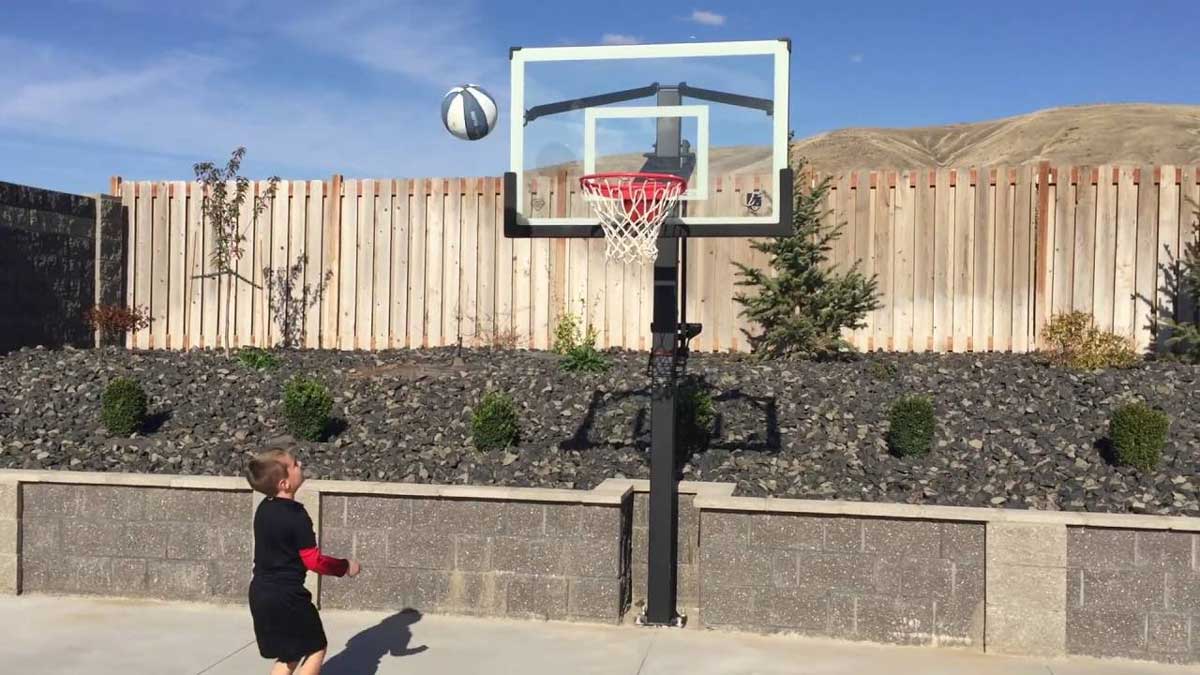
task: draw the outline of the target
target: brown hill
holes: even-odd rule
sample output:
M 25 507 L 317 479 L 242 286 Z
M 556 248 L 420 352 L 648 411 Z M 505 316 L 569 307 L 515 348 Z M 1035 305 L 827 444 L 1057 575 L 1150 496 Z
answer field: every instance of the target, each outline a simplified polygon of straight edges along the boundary
M 815 168 L 824 172 L 877 168 L 952 167 L 1002 164 L 1014 165 L 1045 161 L 1062 164 L 1200 164 L 1200 105 L 1111 104 L 1055 108 L 1003 119 L 973 123 L 901 129 L 871 128 L 848 128 L 797 140 L 793 146 L 793 157 L 803 157 Z
M 1200 105 L 1107 104 L 1046 109 L 1024 115 L 982 122 L 911 128 L 848 128 L 796 140 L 792 147 L 793 160 L 804 158 L 815 169 L 827 173 L 858 169 L 982 166 L 1004 164 L 1011 166 L 1046 161 L 1056 164 L 1093 165 L 1106 164 L 1200 164 Z M 711 176 L 771 172 L 770 148 L 745 146 L 725 147 L 711 147 L 709 161 Z M 639 171 L 645 159 L 641 154 L 600 157 L 597 171 Z M 564 170 L 577 174 L 582 171 L 581 162 L 556 164 L 530 172 L 552 175 Z

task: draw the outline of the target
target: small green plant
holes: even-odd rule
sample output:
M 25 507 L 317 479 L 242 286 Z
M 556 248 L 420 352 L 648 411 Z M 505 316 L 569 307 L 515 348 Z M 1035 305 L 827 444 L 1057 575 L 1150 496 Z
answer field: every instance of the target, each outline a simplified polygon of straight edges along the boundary
M 1052 364 L 1079 370 L 1097 370 L 1109 368 L 1126 368 L 1135 364 L 1137 357 L 1127 340 L 1116 334 L 1103 331 L 1094 325 L 1092 316 L 1085 312 L 1076 311 L 1055 316 L 1045 327 L 1044 336 L 1049 345 L 1048 356 Z
M 1125 405 L 1116 410 L 1110 420 L 1110 438 L 1112 442 L 1114 458 L 1118 464 L 1133 467 L 1143 471 L 1151 471 L 1156 468 L 1161 458 L 1162 450 L 1166 443 L 1170 421 L 1166 413 L 1139 402 Z
M 561 317 L 555 328 L 552 349 L 556 354 L 565 355 L 580 344 L 579 335 L 580 320 L 572 313 L 568 312 Z
M 300 438 L 311 441 L 320 440 L 329 426 L 333 400 L 325 385 L 313 378 L 299 376 L 289 381 L 285 386 L 283 401 L 283 409 L 285 422 L 290 433 Z
M 895 377 L 897 373 L 897 367 L 895 363 L 888 361 L 871 361 L 868 367 L 868 371 L 871 376 L 878 380 L 889 380 Z
M 935 428 L 934 406 L 928 397 L 915 395 L 900 398 L 893 403 L 889 416 L 889 429 L 887 435 L 887 442 L 891 451 L 899 457 L 926 455 L 932 447 Z
M 511 397 L 507 393 L 493 391 L 487 393 L 473 413 L 472 420 L 472 437 L 475 447 L 481 450 L 502 449 L 515 445 L 519 438 L 519 423 L 517 409 Z
M 603 372 L 609 368 L 609 363 L 595 347 L 597 335 L 595 330 L 590 325 L 583 340 L 568 350 L 562 362 L 562 368 L 569 372 Z
M 147 397 L 141 386 L 134 380 L 127 378 L 115 378 L 106 388 L 102 395 L 102 422 L 111 434 L 123 436 L 142 429 L 147 413 Z
M 238 350 L 236 359 L 246 366 L 258 370 L 272 370 L 278 368 L 280 364 L 280 360 L 278 356 L 267 350 L 255 347 L 249 347 Z
M 702 450 L 706 448 L 713 432 L 716 416 L 712 396 L 705 381 L 696 377 L 688 377 L 679 383 L 677 391 L 677 421 L 680 432 L 681 445 L 685 450 L 693 452 Z

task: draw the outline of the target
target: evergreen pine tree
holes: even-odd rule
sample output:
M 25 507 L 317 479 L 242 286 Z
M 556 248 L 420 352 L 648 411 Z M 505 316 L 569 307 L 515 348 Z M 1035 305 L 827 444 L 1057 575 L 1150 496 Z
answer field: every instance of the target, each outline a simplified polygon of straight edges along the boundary
M 802 165 L 794 174 L 798 177 L 794 192 L 793 233 L 789 236 L 751 242 L 754 248 L 769 255 L 769 265 L 775 274 L 736 262 L 741 278 L 736 284 L 757 289 L 757 293 L 737 294 L 734 299 L 743 306 L 741 313 L 762 328 L 757 336 L 746 332 L 755 356 L 762 358 L 798 357 L 819 357 L 851 349 L 841 336 L 842 330 L 862 328 L 865 314 L 879 308 L 877 280 L 862 273 L 857 260 L 848 270 L 834 271 L 827 263 L 832 244 L 841 234 L 844 221 L 827 228 L 823 223 L 830 212 L 824 208 L 831 181 L 827 176 L 809 190 Z

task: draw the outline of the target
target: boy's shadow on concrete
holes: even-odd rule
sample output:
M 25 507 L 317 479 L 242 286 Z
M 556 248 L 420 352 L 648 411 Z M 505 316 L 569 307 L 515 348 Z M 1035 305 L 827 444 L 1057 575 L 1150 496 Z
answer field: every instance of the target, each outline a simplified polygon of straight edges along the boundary
M 351 638 L 342 651 L 334 655 L 324 663 L 321 672 L 325 675 L 372 675 L 376 674 L 383 657 L 387 655 L 395 657 L 418 654 L 428 649 L 424 645 L 413 648 L 407 647 L 412 637 L 410 626 L 420 620 L 422 615 L 418 610 L 409 608 L 386 618 L 376 625 L 362 631 Z

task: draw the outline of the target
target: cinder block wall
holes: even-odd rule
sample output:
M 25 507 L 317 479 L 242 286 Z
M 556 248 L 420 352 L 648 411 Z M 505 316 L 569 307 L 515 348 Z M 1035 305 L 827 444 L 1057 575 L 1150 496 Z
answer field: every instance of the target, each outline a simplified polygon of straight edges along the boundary
M 681 485 L 678 608 L 689 616 L 688 626 L 806 634 L 867 641 L 969 648 L 1004 654 L 1112 656 L 1200 664 L 1200 519 L 1195 518 L 731 497 L 733 485 L 685 483 Z M 309 576 L 308 586 L 322 607 L 395 610 L 411 606 L 431 612 L 616 623 L 641 610 L 645 581 L 644 481 L 608 480 L 592 491 L 311 481 L 299 495 L 317 525 L 319 543 L 331 554 L 361 559 L 365 571 L 356 579 Z M 252 513 L 257 500 L 239 478 L 0 470 L 0 592 L 75 593 L 243 603 L 252 565 Z
M 324 608 L 392 608 L 402 604 L 430 611 L 529 618 L 589 620 L 618 623 L 628 602 L 628 540 L 624 536 L 630 503 L 606 505 L 348 495 L 322 494 L 321 509 L 322 546 L 354 557 L 365 566 L 358 579 L 323 578 L 321 596 Z
M 0 326 L 0 353 L 26 346 L 60 347 L 65 345 L 88 347 L 94 344 L 93 333 L 83 320 L 84 312 L 94 304 L 122 304 L 124 297 L 126 271 L 124 214 L 119 199 L 82 196 L 0 182 Z
M 21 485 L 21 589 L 28 592 L 110 595 L 190 600 L 243 601 L 251 572 L 252 540 L 247 522 L 251 507 L 251 491 L 190 490 L 155 487 L 29 483 Z
M 810 516 L 793 514 L 703 511 L 701 515 L 701 602 L 703 622 L 708 626 L 724 626 L 764 632 L 791 631 L 814 635 L 888 643 L 979 647 L 982 643 L 984 610 L 984 524 Z
M 1200 662 L 1200 536 L 1189 532 L 1158 532 L 1080 527 L 1070 527 L 1067 532 L 1066 609 L 1066 645 L 1068 653 L 1133 658 L 1172 662 Z

